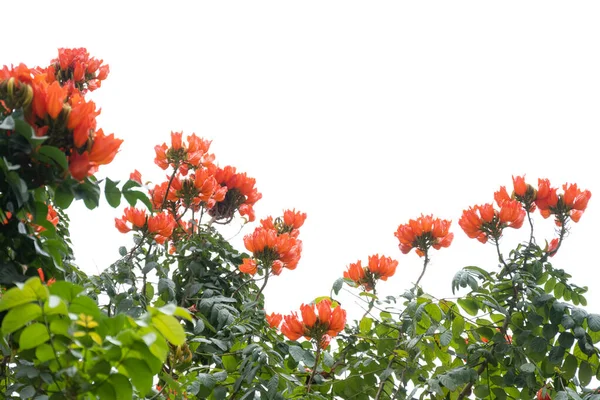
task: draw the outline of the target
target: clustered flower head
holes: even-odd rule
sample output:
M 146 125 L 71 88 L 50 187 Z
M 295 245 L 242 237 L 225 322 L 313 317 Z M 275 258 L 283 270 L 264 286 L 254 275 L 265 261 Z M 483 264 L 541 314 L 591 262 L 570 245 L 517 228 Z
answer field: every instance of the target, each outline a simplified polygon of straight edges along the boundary
M 432 215 L 422 216 L 418 218 L 410 220 L 407 224 L 400 225 L 395 233 L 400 243 L 399 248 L 403 254 L 407 254 L 411 249 L 415 248 L 418 255 L 422 257 L 427 254 L 428 250 L 432 247 L 437 250 L 443 247 L 449 247 L 454 237 L 454 233 L 448 232 L 452 221 L 436 218 L 434 219 Z
M 324 299 L 315 304 L 302 304 L 300 308 L 301 314 L 301 320 L 296 312 L 283 316 L 283 323 L 280 329 L 283 334 L 290 340 L 297 340 L 302 337 L 308 340 L 313 340 L 323 349 L 327 348 L 332 338 L 338 334 L 345 328 L 346 320 L 346 312 L 337 302 L 334 307 L 330 299 Z M 282 319 L 278 317 L 267 318 L 272 327 L 277 327 Z
M 244 258 L 242 264 L 239 268 L 241 272 L 253 275 L 257 273 L 259 267 L 263 268 L 267 273 L 274 272 L 272 273 L 279 276 L 284 267 L 291 270 L 295 269 L 300 259 L 302 248 L 302 242 L 298 239 L 299 229 L 303 224 L 307 214 L 298 212 L 294 210 L 285 210 L 283 216 L 275 219 L 269 217 L 261 221 L 261 225 L 255 229 L 254 233 L 244 236 L 244 242 L 246 249 L 253 253 L 251 258 Z
M 464 211 L 459 221 L 459 225 L 470 238 L 475 238 L 482 243 L 486 243 L 488 239 L 497 242 L 502 235 L 503 230 L 507 227 L 517 229 L 521 227 L 525 218 L 526 212 L 522 205 L 519 201 L 510 199 L 506 193 L 506 189 L 503 186 L 500 191 L 496 192 L 495 197 L 499 210 L 494 208 L 493 204 L 489 203 L 474 206 Z
M 586 208 L 591 196 L 590 190 L 580 190 L 576 184 L 563 184 L 563 193 L 559 193 L 557 188 L 552 188 L 548 179 L 538 179 L 538 189 L 527 183 L 524 176 L 513 177 L 513 190 L 511 196 L 503 185 L 494 195 L 497 208 L 492 204 L 475 205 L 463 211 L 459 224 L 467 235 L 484 243 L 490 240 L 496 243 L 501 237 L 504 229 L 508 227 L 517 229 L 522 226 L 527 213 L 539 209 L 541 215 L 545 218 L 554 215 L 556 224 L 561 227 L 569 220 L 578 222 Z M 556 252 L 559 246 L 559 241 L 556 237 L 546 247 L 546 251 L 552 255 Z
M 368 257 L 368 266 L 363 267 L 360 260 L 355 263 L 351 263 L 343 275 L 346 280 L 351 282 L 355 287 L 362 286 L 366 292 L 374 289 L 378 279 L 385 281 L 395 273 L 398 261 L 391 259 L 390 257 L 380 256 L 377 254 Z
M 157 243 L 162 244 L 171 237 L 173 231 L 177 224 L 172 215 L 165 212 L 147 216 L 146 211 L 134 208 L 128 207 L 124 209 L 124 215 L 119 219 L 115 218 L 115 226 L 121 233 L 126 233 L 132 230 L 146 233 L 154 238 Z
M 0 113 L 7 115 L 20 108 L 24 110 L 26 120 L 33 128 L 36 135 L 47 137 L 44 144 L 59 148 L 67 157 L 71 176 L 79 181 L 97 172 L 99 166 L 109 164 L 114 158 L 123 140 L 115 138 L 113 134 L 107 135 L 96 126 L 96 118 L 100 113 L 93 101 L 84 99 L 86 93 L 99 87 L 101 81 L 107 77 L 109 70 L 108 65 L 102 65 L 102 60 L 92 59 L 84 48 L 77 49 L 59 49 L 59 56 L 46 68 L 30 68 L 23 64 L 0 69 Z

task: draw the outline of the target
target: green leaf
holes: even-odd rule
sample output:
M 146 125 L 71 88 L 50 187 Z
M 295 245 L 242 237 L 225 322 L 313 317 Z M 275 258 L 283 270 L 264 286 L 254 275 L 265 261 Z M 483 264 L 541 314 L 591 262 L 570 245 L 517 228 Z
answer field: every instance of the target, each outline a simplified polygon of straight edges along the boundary
M 50 337 L 46 326 L 40 323 L 34 323 L 34 324 L 27 326 L 20 335 L 19 344 L 21 350 L 25 350 L 34 348 L 44 343 L 50 339 Z
M 557 365 L 561 364 L 565 353 L 565 349 L 564 348 L 559 346 L 554 346 L 550 351 L 548 355 L 548 360 L 551 364 L 556 365 Z
M 37 296 L 33 290 L 24 290 L 18 287 L 13 287 L 3 294 L 0 300 L 0 312 L 23 304 L 30 303 L 37 300 Z
M 591 382 L 592 375 L 593 375 L 591 366 L 590 365 L 587 361 L 581 361 L 579 368 L 578 375 L 578 376 L 581 386 L 585 387 L 586 386 Z
M 600 331 L 600 315 L 596 314 L 589 314 L 587 317 L 587 321 L 589 329 L 593 332 L 597 332 Z
M 63 299 L 67 302 L 72 302 L 83 290 L 83 288 L 70 282 L 59 280 L 61 281 L 56 281 L 53 285 L 49 287 L 49 290 L 52 295 L 56 295 Z
M 372 319 L 368 317 L 365 317 L 361 319 L 359 327 L 361 333 L 366 335 L 371 329 L 373 324 L 373 320 Z
M 126 190 L 126 188 L 124 185 L 122 192 L 124 197 L 131 207 L 135 207 L 138 200 L 142 202 L 150 210 L 154 209 L 147 194 L 143 192 L 135 190 Z
M 11 309 L 5 316 L 2 322 L 2 331 L 5 335 L 16 331 L 30 322 L 38 318 L 42 315 L 42 309 L 38 304 L 32 303 L 27 303 Z
M 456 315 L 454 319 L 452 321 L 452 334 L 453 336 L 458 338 L 464 331 L 465 325 L 465 321 L 463 317 L 459 315 Z
M 478 303 L 474 300 L 469 298 L 463 298 L 465 299 L 458 298 L 457 302 L 468 314 L 472 316 L 476 316 L 478 312 L 479 308 L 479 307 Z
M 109 205 L 114 208 L 118 207 L 120 205 L 121 197 L 121 191 L 117 188 L 118 181 L 115 182 L 108 178 L 106 178 L 105 185 L 105 197 Z
M 221 359 L 224 369 L 229 373 L 237 371 L 237 365 L 238 365 L 237 361 L 235 357 L 231 355 L 224 355 Z
M 534 373 L 536 369 L 536 368 L 535 364 L 531 363 L 525 363 L 520 366 L 521 371 L 528 373 Z
M 268 394 L 268 399 L 271 400 L 275 399 L 275 395 L 276 396 L 279 383 L 279 376 L 275 373 L 268 382 L 267 384 Z
M 574 336 L 570 332 L 564 331 L 559 335 L 558 342 L 560 345 L 566 349 L 570 349 L 574 342 Z
M 55 191 L 54 202 L 57 207 L 61 209 L 67 209 L 74 200 L 74 194 L 71 188 L 63 184 L 58 187 Z
M 577 369 L 578 361 L 576 357 L 571 354 L 568 354 L 563 364 L 562 369 L 564 372 L 564 377 L 567 379 L 572 379 L 575 375 L 575 373 Z
M 50 295 L 49 299 L 44 303 L 44 313 L 47 315 L 55 315 L 59 314 L 64 315 L 68 315 L 68 310 L 66 305 L 64 301 L 59 297 L 54 295 Z
M 296 362 L 299 362 L 304 360 L 305 356 L 305 350 L 298 346 L 289 346 L 289 353 Z
M 67 159 L 63 151 L 55 147 L 46 145 L 39 147 L 38 154 L 45 156 L 53 161 L 65 171 L 69 169 Z
M 97 390 L 98 398 L 102 400 L 131 400 L 133 397 L 133 390 L 128 378 L 121 374 L 112 374 Z
M 55 359 L 55 355 L 51 345 L 47 344 L 42 344 L 36 347 L 36 356 L 39 361 L 43 363 L 50 360 Z
M 143 397 L 151 390 L 152 386 L 153 379 L 153 375 L 150 369 L 147 364 L 143 361 L 135 358 L 126 358 L 121 363 L 123 366 L 136 389 L 138 390 Z
M 215 387 L 216 383 L 217 383 L 215 378 L 212 375 L 204 373 L 200 373 L 197 378 L 198 382 L 204 387 L 210 390 L 211 390 Z
M 566 314 L 561 318 L 561 325 L 566 329 L 570 329 L 574 327 L 575 326 L 575 322 L 571 316 Z
M 445 331 L 440 334 L 440 343 L 442 347 L 447 347 L 452 340 L 453 336 L 451 329 L 446 329 Z
M 70 305 L 69 310 L 70 312 L 78 315 L 83 313 L 84 314 L 93 317 L 94 321 L 100 319 L 101 313 L 96 303 L 90 298 L 86 296 L 80 295 L 73 300 Z
M 152 317 L 152 324 L 168 341 L 174 345 L 178 346 L 182 345 L 185 341 L 185 332 L 183 328 L 176 318 L 172 316 L 163 314 L 159 314 Z

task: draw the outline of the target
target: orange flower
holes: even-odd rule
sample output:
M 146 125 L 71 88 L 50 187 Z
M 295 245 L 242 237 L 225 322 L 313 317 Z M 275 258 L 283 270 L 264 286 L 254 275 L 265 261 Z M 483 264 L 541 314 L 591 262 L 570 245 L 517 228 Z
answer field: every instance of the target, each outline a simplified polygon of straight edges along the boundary
M 147 219 L 145 210 L 141 210 L 129 207 L 124 209 L 124 214 L 121 219 L 115 218 L 115 225 L 118 230 L 122 233 L 126 233 L 132 230 L 140 230 L 144 228 L 146 224 Z M 131 223 L 132 227 L 128 226 L 127 223 Z
M 300 307 L 303 323 L 307 328 L 312 328 L 316 322 L 317 321 L 317 317 L 313 305 L 308 305 L 302 304 Z
M 280 329 L 283 334 L 290 340 L 296 340 L 305 335 L 305 327 L 303 323 L 298 319 L 297 313 L 292 313 L 291 315 L 287 315 L 283 317 L 284 321 Z
M 291 340 L 296 340 L 303 336 L 308 340 L 314 339 L 319 346 L 325 345 L 326 348 L 331 338 L 335 336 L 344 329 L 346 321 L 346 312 L 338 305 L 332 310 L 332 304 L 329 299 L 325 299 L 316 304 L 317 312 L 315 312 L 315 304 L 301 306 L 302 317 L 303 321 L 300 321 L 296 313 L 284 317 L 284 322 L 280 329 L 282 333 Z M 327 334 L 330 338 L 324 338 Z
M 255 275 L 257 271 L 257 265 L 255 260 L 248 258 L 244 258 L 243 261 L 242 265 L 239 266 L 239 270 L 243 273 L 246 273 L 251 275 Z
M 360 260 L 355 263 L 350 263 L 347 270 L 343 274 L 343 278 L 351 280 L 358 286 L 366 284 L 365 289 L 367 291 L 372 290 L 371 286 L 368 282 L 365 271 L 361 264 Z
M 106 136 L 101 128 L 95 134 L 91 150 L 89 154 L 89 160 L 96 165 L 104 165 L 109 164 L 113 160 L 123 141 L 122 139 L 115 139 L 113 134 Z
M 155 235 L 154 239 L 157 243 L 162 244 L 171 237 L 173 231 L 177 224 L 173 216 L 169 213 L 161 213 L 148 217 L 147 223 L 148 229 L 148 233 Z
M 87 151 L 81 154 L 73 151 L 69 157 L 69 171 L 74 179 L 81 181 L 87 177 L 93 169 L 93 165 L 90 161 Z
M 134 181 L 140 184 L 141 185 L 142 183 L 142 179 L 141 174 L 136 168 L 130 175 L 130 180 Z
M 415 220 L 411 219 L 408 224 L 400 225 L 395 233 L 400 242 L 399 247 L 402 253 L 406 254 L 414 247 L 419 256 L 424 256 L 430 248 L 439 249 L 442 247 L 448 247 L 452 242 L 454 235 L 449 232 L 451 221 L 447 220 L 433 219 L 432 215 L 426 216 L 423 215 Z
M 282 321 L 283 317 L 281 314 L 277 313 L 272 313 L 268 315 L 266 315 L 267 324 L 268 323 L 271 328 L 278 328 Z
M 509 227 L 517 229 L 522 226 L 526 213 L 522 205 L 518 200 L 506 199 L 501 194 L 505 191 L 501 190 L 495 194 L 496 200 L 500 207 L 499 211 L 495 210 L 492 204 L 477 205 L 464 211 L 459 221 L 459 224 L 468 237 L 477 239 L 482 243 L 486 243 L 489 238 L 495 241 L 500 239 L 504 228 Z
M 54 278 L 50 278 L 47 283 L 46 282 L 44 273 L 42 268 L 38 268 L 37 271 L 41 281 L 42 281 L 42 283 L 46 283 L 47 287 L 48 286 L 52 286 L 56 281 L 56 279 Z
M 218 220 L 222 220 L 231 221 L 236 211 L 242 216 L 247 216 L 250 222 L 254 221 L 255 217 L 253 206 L 262 196 L 255 187 L 255 179 L 247 177 L 246 173 L 237 173 L 235 168 L 227 165 L 224 169 L 217 168 L 215 172 L 215 177 L 219 185 L 223 186 L 227 188 L 227 193 L 223 201 L 217 202 L 214 207 L 209 210 L 209 215 Z
M 370 256 L 369 257 L 368 267 L 370 272 L 374 275 L 376 279 L 380 279 L 385 281 L 394 274 L 399 261 L 393 260 L 389 257 L 380 257 L 377 253 L 376 255 Z
M 47 91 L 47 104 L 46 106 L 48 114 L 52 119 L 56 119 L 60 113 L 63 109 L 64 103 L 67 96 L 66 90 L 62 88 L 58 82 L 54 82 L 48 86 Z

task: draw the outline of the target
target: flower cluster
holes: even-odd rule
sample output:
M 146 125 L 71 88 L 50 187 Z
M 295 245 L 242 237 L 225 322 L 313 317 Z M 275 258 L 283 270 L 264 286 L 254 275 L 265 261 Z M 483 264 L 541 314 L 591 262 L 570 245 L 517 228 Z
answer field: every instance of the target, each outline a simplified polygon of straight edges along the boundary
M 347 271 L 344 272 L 343 276 L 346 280 L 351 281 L 355 287 L 362 286 L 365 291 L 369 291 L 374 290 L 376 283 L 378 279 L 385 281 L 395 273 L 398 261 L 391 259 L 390 257 L 380 256 L 377 254 L 368 257 L 368 267 L 363 267 L 360 260 L 355 263 L 351 263 L 348 267 Z
M 337 304 L 332 308 L 332 302 L 328 299 L 324 299 L 317 303 L 315 309 L 315 304 L 302 304 L 300 308 L 302 319 L 299 318 L 296 312 L 290 314 L 283 317 L 284 321 L 280 328 L 282 333 L 290 340 L 297 340 L 303 336 L 308 340 L 313 340 L 323 349 L 329 345 L 331 338 L 337 335 L 344 329 L 346 322 L 346 311 Z
M 451 221 L 435 218 L 431 215 L 426 216 L 422 215 L 418 218 L 409 220 L 409 223 L 400 225 L 395 233 L 400 243 L 399 248 L 403 254 L 407 254 L 411 249 L 415 248 L 418 255 L 422 257 L 427 254 L 428 250 L 432 247 L 437 250 L 443 247 L 449 247 L 455 235 L 449 232 Z
M 521 203 L 517 200 L 513 200 L 506 194 L 506 190 L 503 186 L 499 191 L 495 193 L 495 198 L 499 209 L 495 209 L 493 204 L 489 203 L 481 205 L 475 205 L 464 211 L 459 221 L 459 225 L 470 238 L 475 238 L 482 243 L 486 243 L 488 239 L 496 243 L 502 235 L 504 229 L 508 227 L 516 229 L 520 228 L 523 224 L 526 212 Z
M 273 218 L 269 217 L 261 221 L 261 226 L 257 227 L 253 233 L 245 236 L 244 241 L 246 249 L 253 253 L 252 258 L 245 258 L 239 268 L 241 272 L 253 275 L 258 271 L 260 265 L 268 274 L 271 270 L 276 276 L 280 274 L 283 268 L 292 270 L 296 268 L 300 258 L 302 249 L 302 242 L 298 239 L 299 229 L 303 224 L 306 218 L 306 214 L 292 210 L 286 210 L 282 217 Z
M 172 215 L 164 212 L 153 215 L 147 216 L 146 211 L 128 207 L 124 211 L 124 215 L 119 219 L 115 218 L 115 225 L 118 230 L 123 233 L 126 233 L 132 230 L 141 231 L 153 237 L 157 243 L 162 244 L 171 237 L 173 231 L 177 224 Z
M 513 177 L 513 190 L 511 196 L 504 185 L 493 195 L 498 209 L 492 204 L 475 205 L 463 211 L 459 224 L 467 235 L 484 243 L 490 240 L 496 243 L 500 238 L 504 229 L 508 227 L 516 229 L 521 227 L 528 212 L 534 212 L 537 208 L 545 219 L 554 214 L 556 225 L 563 226 L 569 219 L 578 222 L 586 208 L 591 196 L 590 190 L 582 190 L 575 184 L 563 184 L 563 193 L 559 193 L 557 188 L 552 188 L 548 179 L 539 179 L 537 189 L 525 182 L 524 176 Z M 553 255 L 559 247 L 559 240 L 554 238 L 545 250 Z
M 85 99 L 86 91 L 97 89 L 108 74 L 109 69 L 108 65 L 102 65 L 102 61 L 91 58 L 85 49 L 59 49 L 59 57 L 47 68 L 30 68 L 23 64 L 13 67 L 4 66 L 0 71 L 0 113 L 8 115 L 21 108 L 24 110 L 26 120 L 33 128 L 37 136 L 47 138 L 43 145 L 58 147 L 67 156 L 70 174 L 77 180 L 81 180 L 95 173 L 99 166 L 112 162 L 123 140 L 115 138 L 113 134 L 107 135 L 96 126 L 96 118 L 100 112 L 94 103 Z

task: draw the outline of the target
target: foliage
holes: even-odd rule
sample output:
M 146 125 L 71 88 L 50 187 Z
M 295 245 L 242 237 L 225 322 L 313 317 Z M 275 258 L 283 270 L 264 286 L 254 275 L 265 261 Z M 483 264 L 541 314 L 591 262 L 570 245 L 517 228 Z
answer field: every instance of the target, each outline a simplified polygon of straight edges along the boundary
M 7 398 L 64 399 L 198 398 L 207 399 L 457 399 L 470 398 L 493 399 L 600 399 L 590 385 L 593 378 L 600 379 L 600 364 L 597 344 L 600 340 L 600 315 L 586 311 L 585 288 L 571 283 L 569 274 L 549 261 L 560 248 L 571 223 L 580 221 L 592 193 L 566 183 L 560 191 L 542 178 L 534 188 L 521 177 L 513 177 L 513 192 L 503 187 L 494 195 L 495 202 L 464 209 L 458 224 L 468 236 L 493 246 L 496 260 L 488 267 L 468 266 L 457 272 L 451 284 L 458 297 L 443 300 L 425 292 L 420 285 L 434 251 L 449 247 L 454 239 L 450 221 L 423 215 L 399 226 L 395 234 L 402 254 L 416 253 L 424 262 L 417 284 L 397 296 L 379 297 L 377 291 L 378 281 L 393 279 L 398 261 L 378 253 L 348 266 L 332 286 L 331 293 L 308 302 L 289 315 L 265 314 L 263 290 L 279 274 L 295 273 L 303 250 L 299 232 L 308 216 L 297 210 L 285 210 L 281 216 L 264 218 L 243 240 L 247 253 L 235 249 L 221 236 L 218 226 L 240 217 L 255 221 L 254 204 L 261 198 L 254 179 L 230 166 L 218 167 L 208 141 L 193 134 L 171 133 L 171 144 L 156 145 L 155 165 L 170 172 L 166 181 L 156 185 L 144 184 L 138 170 L 122 181 L 94 178 L 98 166 L 112 162 L 122 141 L 96 128 L 96 105 L 84 98 L 87 92 L 97 89 L 108 74 L 108 67 L 82 49 L 62 49 L 47 68 L 5 67 L 0 71 L 0 280 L 4 291 L 0 300 L 1 335 L 0 390 Z M 117 208 L 124 198 L 128 206 L 114 224 L 121 233 L 134 235 L 135 246 L 119 249 L 121 257 L 97 276 L 87 276 L 74 265 L 65 209 L 77 198 L 94 210 L 103 194 L 108 204 Z M 366 303 L 362 318 L 349 322 L 337 298 L 344 286 Z M 556 238 L 542 246 L 536 241 L 533 227 L 537 209 L 542 217 L 556 220 Z M 506 253 L 500 246 L 506 228 L 521 229 L 528 223 L 527 239 Z

